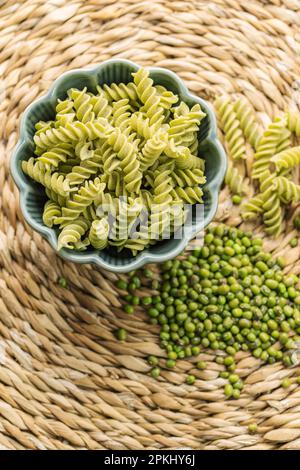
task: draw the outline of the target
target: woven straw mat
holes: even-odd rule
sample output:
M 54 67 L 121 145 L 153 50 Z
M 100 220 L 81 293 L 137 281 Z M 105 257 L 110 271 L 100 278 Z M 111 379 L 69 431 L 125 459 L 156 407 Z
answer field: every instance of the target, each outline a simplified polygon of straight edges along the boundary
M 237 372 L 246 381 L 240 400 L 224 400 L 224 380 L 217 377 L 221 368 L 206 351 L 200 358 L 209 363 L 205 372 L 193 368 L 193 361 L 180 361 L 174 371 L 163 370 L 158 381 L 149 377 L 146 356 L 150 354 L 165 356 L 159 347 L 157 328 L 149 325 L 143 312 L 130 316 L 121 312 L 121 293 L 114 285 L 118 276 L 90 265 L 77 265 L 63 261 L 42 238 L 26 225 L 19 208 L 18 192 L 9 174 L 9 159 L 18 138 L 19 118 L 26 107 L 47 89 L 61 73 L 74 68 L 94 66 L 111 57 L 127 58 L 145 66 L 153 64 L 171 69 L 179 75 L 193 92 L 209 100 L 224 92 L 234 95 L 245 94 L 266 124 L 298 94 L 300 70 L 300 2 L 296 0 L 243 1 L 233 0 L 197 1 L 133 0 L 116 1 L 110 0 L 5 0 L 0 3 L 0 355 L 0 448 L 17 449 L 246 449 L 300 449 L 300 388 L 295 384 L 287 389 L 280 387 L 282 379 L 300 373 L 294 368 L 284 369 L 280 364 L 258 367 L 260 362 L 243 352 L 239 357 Z M 265 240 L 267 250 L 287 255 L 287 271 L 300 272 L 299 247 L 291 249 L 288 242 L 296 233 L 289 226 L 278 241 Z M 237 208 L 232 208 L 227 191 L 221 192 L 218 218 L 236 226 L 241 223 Z M 115 340 L 114 329 L 124 327 L 129 334 L 126 343 Z M 185 385 L 185 376 L 190 371 L 197 376 L 194 386 Z M 259 425 L 257 434 L 249 435 L 248 426 L 251 422 Z M 58 279 L 63 276 L 69 281 L 68 290 L 59 286 Z M 260 227 L 251 227 L 260 234 Z

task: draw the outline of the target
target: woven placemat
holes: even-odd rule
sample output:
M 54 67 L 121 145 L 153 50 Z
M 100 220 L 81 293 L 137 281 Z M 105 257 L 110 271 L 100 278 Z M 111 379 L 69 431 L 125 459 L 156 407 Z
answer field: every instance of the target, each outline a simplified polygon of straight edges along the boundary
M 147 375 L 149 368 L 145 358 L 149 354 L 164 355 L 159 347 L 156 327 L 148 325 L 145 313 L 128 316 L 121 311 L 120 294 L 114 286 L 117 276 L 88 265 L 77 265 L 63 261 L 42 238 L 25 225 L 19 208 L 18 193 L 9 174 L 9 159 L 18 137 L 19 118 L 26 106 L 44 92 L 61 73 L 72 68 L 92 66 L 115 56 L 131 59 L 142 65 L 155 65 L 169 68 L 177 73 L 194 93 L 211 100 L 220 93 L 245 94 L 265 122 L 296 99 L 300 88 L 299 0 L 239 1 L 235 0 L 193 1 L 32 0 L 5 0 L 0 7 L 0 352 L 0 448 L 19 449 L 166 449 L 188 447 L 194 449 L 300 449 L 300 388 L 293 384 L 288 390 L 279 386 L 283 378 L 295 375 L 295 369 L 285 369 L 279 364 L 259 367 L 259 362 L 245 353 L 240 354 L 237 371 L 246 382 L 239 401 L 225 401 L 223 392 L 224 380 L 218 378 L 219 367 L 208 353 L 201 356 L 209 364 L 205 371 L 191 369 L 198 379 L 192 387 L 184 383 L 186 372 L 193 367 L 190 361 L 179 361 L 175 371 L 163 371 L 157 381 Z M 287 255 L 287 271 L 300 272 L 299 247 L 291 249 L 288 242 L 295 234 L 289 227 L 277 242 L 266 240 L 266 249 Z M 237 208 L 233 208 L 225 189 L 221 195 L 218 218 L 237 226 L 241 222 Z M 125 327 L 129 335 L 126 342 L 116 342 L 113 332 L 118 327 Z M 258 425 L 258 433 L 250 436 L 247 425 L 254 422 Z M 60 288 L 57 280 L 62 276 L 68 280 L 69 289 Z M 261 227 L 253 227 L 259 233 Z

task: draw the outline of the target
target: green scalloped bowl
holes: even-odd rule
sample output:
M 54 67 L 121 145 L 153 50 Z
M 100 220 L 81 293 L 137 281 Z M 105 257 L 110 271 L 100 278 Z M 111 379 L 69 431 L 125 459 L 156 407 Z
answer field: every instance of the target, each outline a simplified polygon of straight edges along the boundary
M 93 263 L 108 270 L 116 272 L 128 272 L 136 269 L 148 263 L 157 263 L 174 258 L 184 249 L 192 238 L 209 224 L 216 212 L 218 201 L 218 193 L 225 174 L 227 161 L 225 152 L 216 135 L 216 120 L 212 109 L 206 101 L 190 93 L 182 81 L 175 73 L 163 68 L 149 67 L 150 75 L 155 84 L 160 84 L 178 94 L 180 99 L 190 106 L 199 103 L 202 109 L 207 115 L 201 123 L 199 131 L 199 153 L 206 163 L 206 175 L 207 181 L 204 187 L 204 208 L 202 217 L 194 214 L 184 228 L 182 239 L 173 238 L 159 242 L 135 256 L 126 250 L 122 253 L 117 253 L 112 247 L 101 251 L 90 248 L 84 252 L 77 252 L 67 249 L 63 249 L 58 252 L 65 259 L 79 263 Z M 20 206 L 25 219 L 31 227 L 44 236 L 57 252 L 58 229 L 49 228 L 42 223 L 42 212 L 46 197 L 42 188 L 24 174 L 21 168 L 21 161 L 29 159 L 34 153 L 33 137 L 35 132 L 35 123 L 41 120 L 51 120 L 55 115 L 55 106 L 58 98 L 62 99 L 66 97 L 67 90 L 73 87 L 82 88 L 86 86 L 90 91 L 95 92 L 97 84 L 128 82 L 132 80 L 131 73 L 140 69 L 138 65 L 130 61 L 119 59 L 111 59 L 94 68 L 85 70 L 73 70 L 65 73 L 58 78 L 45 96 L 38 99 L 26 109 L 22 118 L 20 128 L 20 137 L 11 159 L 11 172 L 14 180 L 20 191 Z

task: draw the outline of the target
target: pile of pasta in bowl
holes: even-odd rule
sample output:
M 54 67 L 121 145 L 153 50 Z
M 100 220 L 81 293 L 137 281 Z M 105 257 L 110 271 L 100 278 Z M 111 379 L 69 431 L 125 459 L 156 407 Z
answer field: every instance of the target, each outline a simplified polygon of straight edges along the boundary
M 145 69 L 141 68 L 132 74 L 133 82 L 98 86 L 95 94 L 85 89 L 69 89 L 66 100 L 58 100 L 54 120 L 37 122 L 34 138 L 35 155 L 22 163 L 23 172 L 44 187 L 48 199 L 44 207 L 43 221 L 46 226 L 58 229 L 58 249 L 66 248 L 81 251 L 90 246 L 100 250 L 113 245 L 120 251 L 125 248 L 135 254 L 157 241 L 168 237 L 183 226 L 187 213 L 187 205 L 202 204 L 202 187 L 205 183 L 204 160 L 198 157 L 198 132 L 200 124 L 206 115 L 198 104 L 190 107 L 175 94 L 160 85 L 155 85 Z

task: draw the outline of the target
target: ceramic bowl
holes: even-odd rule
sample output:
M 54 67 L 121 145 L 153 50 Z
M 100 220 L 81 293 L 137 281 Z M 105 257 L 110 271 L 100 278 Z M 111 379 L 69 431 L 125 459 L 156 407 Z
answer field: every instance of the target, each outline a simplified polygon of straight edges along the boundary
M 159 242 L 134 256 L 127 249 L 120 253 L 111 248 L 101 251 L 91 248 L 82 253 L 67 249 L 62 249 L 58 253 L 67 260 L 79 263 L 93 263 L 108 270 L 116 272 L 129 272 L 149 263 L 157 263 L 174 258 L 187 246 L 190 240 L 210 223 L 217 209 L 219 191 L 226 169 L 226 156 L 223 148 L 216 136 L 216 120 L 211 106 L 204 100 L 190 93 L 180 78 L 173 72 L 163 68 L 149 67 L 150 75 L 155 84 L 161 84 L 178 95 L 180 100 L 185 102 L 190 106 L 199 103 L 206 116 L 201 122 L 199 133 L 199 155 L 205 159 L 207 181 L 203 188 L 204 192 L 204 206 L 202 215 L 194 214 L 188 224 L 184 227 L 183 236 L 179 239 L 173 238 Z M 139 69 L 138 65 L 130 61 L 118 59 L 114 59 L 103 62 L 95 68 L 83 70 L 73 70 L 65 73 L 58 78 L 50 89 L 47 94 L 38 99 L 27 108 L 22 118 L 20 128 L 20 137 L 11 159 L 11 170 L 13 178 L 20 191 L 20 206 L 25 219 L 31 227 L 45 237 L 57 252 L 58 229 L 49 228 L 43 224 L 42 217 L 43 208 L 46 198 L 43 188 L 26 176 L 21 169 L 21 162 L 30 158 L 34 152 L 33 138 L 35 131 L 35 124 L 40 120 L 48 121 L 54 118 L 57 99 L 64 99 L 68 89 L 75 87 L 81 89 L 86 86 L 89 91 L 95 92 L 97 85 L 132 81 L 131 73 Z

